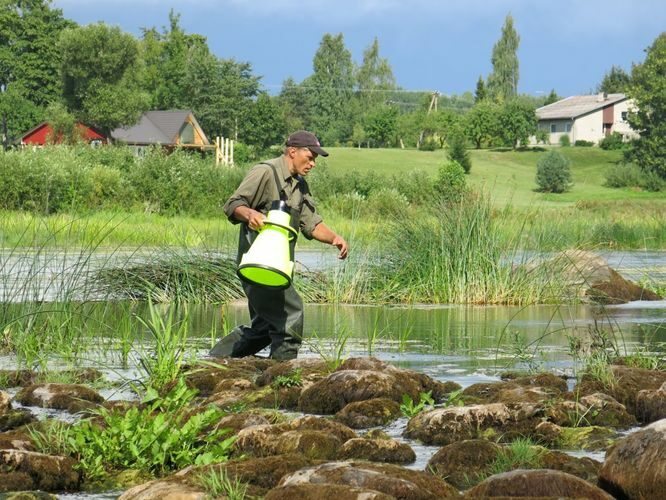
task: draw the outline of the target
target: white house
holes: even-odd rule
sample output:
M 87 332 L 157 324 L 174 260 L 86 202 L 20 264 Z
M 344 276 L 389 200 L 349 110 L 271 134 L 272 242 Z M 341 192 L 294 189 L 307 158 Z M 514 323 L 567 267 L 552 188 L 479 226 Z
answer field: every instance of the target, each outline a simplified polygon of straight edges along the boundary
M 549 131 L 551 144 L 557 144 L 563 135 L 568 135 L 572 144 L 579 139 L 595 143 L 614 132 L 622 134 L 624 139 L 627 140 L 638 137 L 638 133 L 631 129 L 626 119 L 633 102 L 624 94 L 619 93 L 613 94 L 600 93 L 595 95 L 572 96 L 539 108 L 536 111 L 539 129 Z

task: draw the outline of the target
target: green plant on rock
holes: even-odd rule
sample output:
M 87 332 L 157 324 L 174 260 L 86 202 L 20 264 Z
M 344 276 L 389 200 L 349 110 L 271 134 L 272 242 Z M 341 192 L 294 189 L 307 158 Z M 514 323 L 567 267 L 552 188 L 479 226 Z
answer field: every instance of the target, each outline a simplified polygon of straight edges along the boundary
M 403 415 L 409 418 L 416 416 L 427 408 L 432 408 L 435 404 L 431 395 L 431 391 L 419 393 L 419 402 L 415 403 L 413 399 L 408 394 L 403 394 L 402 399 L 402 403 L 400 406 L 400 410 Z
M 464 389 L 462 387 L 461 389 L 455 390 L 450 393 L 449 394 L 445 402 L 445 407 L 460 407 L 464 406 L 464 402 L 463 393 Z
M 272 383 L 274 388 L 282 388 L 299 387 L 303 385 L 302 374 L 302 368 L 298 368 L 288 374 L 276 376 Z
M 546 449 L 537 445 L 529 438 L 519 438 L 500 448 L 495 459 L 489 466 L 488 471 L 489 475 L 492 475 L 517 469 L 536 469 L 541 468 L 543 456 L 547 453 Z
M 224 469 L 218 468 L 211 468 L 211 469 L 197 476 L 197 481 L 199 485 L 203 487 L 210 496 L 214 498 L 222 497 L 231 500 L 243 500 L 247 498 L 247 494 L 248 484 L 241 481 L 237 478 L 232 480 Z
M 228 436 L 229 430 L 214 428 L 224 413 L 213 405 L 195 414 L 190 404 L 196 395 L 196 391 L 187 387 L 181 377 L 172 390 L 162 398 L 155 389 L 149 389 L 140 407 L 135 407 L 125 410 L 97 409 L 94 417 L 83 420 L 72 426 L 63 423 L 54 424 L 48 432 L 31 431 L 31 438 L 39 450 L 48 451 L 56 450 L 77 459 L 79 468 L 87 480 L 102 479 L 108 472 L 129 469 L 143 470 L 159 476 L 192 465 L 203 465 L 225 461 L 230 453 L 235 436 Z

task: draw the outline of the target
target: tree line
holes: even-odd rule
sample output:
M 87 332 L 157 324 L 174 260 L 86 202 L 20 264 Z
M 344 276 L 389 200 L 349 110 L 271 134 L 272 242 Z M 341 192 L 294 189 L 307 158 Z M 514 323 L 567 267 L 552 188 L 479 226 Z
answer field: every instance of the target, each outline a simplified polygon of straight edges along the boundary
M 519 64 L 517 55 L 520 39 L 509 14 L 491 54 L 492 72 L 485 77 L 479 76 L 475 91 L 456 96 L 442 96 L 434 92 L 411 92 L 399 87 L 389 61 L 380 54 L 379 41 L 375 38 L 365 50 L 360 63 L 354 62 L 341 34 L 324 34 L 313 58 L 312 73 L 300 82 L 288 77 L 277 95 L 270 95 L 248 62 L 219 58 L 212 53 L 204 35 L 186 33 L 180 25 L 180 16 L 171 10 L 167 28 L 144 28 L 139 38 L 103 23 L 81 26 L 64 18 L 61 9 L 52 8 L 49 0 L 0 0 L 0 127 L 4 146 L 45 119 L 60 133 L 73 130 L 77 120 L 93 126 L 108 134 L 113 128 L 135 124 L 142 112 L 153 109 L 191 109 L 207 135 L 229 137 L 260 151 L 280 143 L 289 132 L 303 127 L 316 133 L 325 145 L 437 148 L 462 137 L 475 147 L 525 145 L 529 136 L 539 136 L 535 108 L 560 99 L 554 90 L 547 96 L 539 98 L 518 94 Z M 614 66 L 599 85 L 598 91 L 628 93 L 651 109 L 663 113 L 665 97 L 659 93 L 655 109 L 653 84 L 664 64 L 662 33 L 648 53 L 654 62 L 634 66 L 631 76 Z M 654 168 L 655 139 L 658 143 L 663 115 L 638 111 L 629 121 L 648 136 L 646 150 L 634 156 Z M 663 158 L 656 161 L 657 170 L 663 169 Z

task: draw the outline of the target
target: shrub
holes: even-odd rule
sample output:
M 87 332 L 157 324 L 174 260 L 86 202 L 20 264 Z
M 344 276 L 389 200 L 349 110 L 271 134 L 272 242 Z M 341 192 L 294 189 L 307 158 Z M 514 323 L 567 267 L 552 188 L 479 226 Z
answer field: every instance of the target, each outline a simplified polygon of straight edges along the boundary
M 409 204 L 405 196 L 400 193 L 396 188 L 383 188 L 374 192 L 368 197 L 367 202 L 368 211 L 380 217 L 389 217 L 396 216 L 405 212 L 409 205 Z
M 448 152 L 449 159 L 458 163 L 463 168 L 465 173 L 469 174 L 471 170 L 471 162 L 468 150 L 467 151 L 466 138 L 461 132 L 454 132 L 448 140 L 448 145 L 449 149 Z
M 613 133 L 603 138 L 599 143 L 600 147 L 605 150 L 616 150 L 623 149 L 626 145 L 621 134 L 617 132 L 613 132 Z
M 536 181 L 540 191 L 546 192 L 559 193 L 567 191 L 571 185 L 571 180 L 570 161 L 560 153 L 556 151 L 551 151 L 537 161 L 537 168 Z
M 574 144 L 574 146 L 579 147 L 590 147 L 594 146 L 594 142 L 585 140 L 576 140 Z
M 465 171 L 461 165 L 455 161 L 449 161 L 440 166 L 438 173 L 437 181 L 435 187 L 441 198 L 447 201 L 456 201 L 460 200 L 466 189 Z
M 605 173 L 605 186 L 614 188 L 631 187 L 640 186 L 641 178 L 643 174 L 640 168 L 634 164 L 619 164 L 611 166 Z
M 429 137 L 423 141 L 420 145 L 418 150 L 425 151 L 434 151 L 436 150 L 440 147 L 438 143 L 439 142 L 434 139 L 435 138 Z
M 570 145 L 570 139 L 569 135 L 565 134 L 565 135 L 560 136 L 559 141 L 560 146 L 565 147 L 569 147 Z
M 547 130 L 543 129 L 538 129 L 535 135 L 536 140 L 537 144 L 542 144 L 546 145 L 550 144 L 550 134 Z

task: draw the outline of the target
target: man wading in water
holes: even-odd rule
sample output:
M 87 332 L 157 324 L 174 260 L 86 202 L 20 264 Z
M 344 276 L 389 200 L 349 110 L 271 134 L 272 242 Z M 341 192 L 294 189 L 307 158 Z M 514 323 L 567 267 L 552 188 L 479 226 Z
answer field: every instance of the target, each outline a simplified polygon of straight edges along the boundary
M 348 256 L 348 244 L 343 238 L 327 226 L 317 212 L 307 184 L 304 178 L 315 165 L 317 156 L 329 156 L 312 133 L 305 131 L 299 131 L 288 136 L 283 156 L 257 164 L 253 167 L 224 206 L 224 210 L 231 223 L 241 224 L 237 261 L 249 249 L 264 221 L 272 203 L 278 200 L 285 200 L 291 215 L 291 226 L 309 239 L 313 239 L 338 247 L 340 260 Z M 270 357 L 279 360 L 293 359 L 297 357 L 303 334 L 303 301 L 292 285 L 281 290 L 243 282 L 243 286 L 248 302 L 251 324 L 237 326 L 210 351 L 211 356 L 242 357 L 252 355 L 270 345 Z

